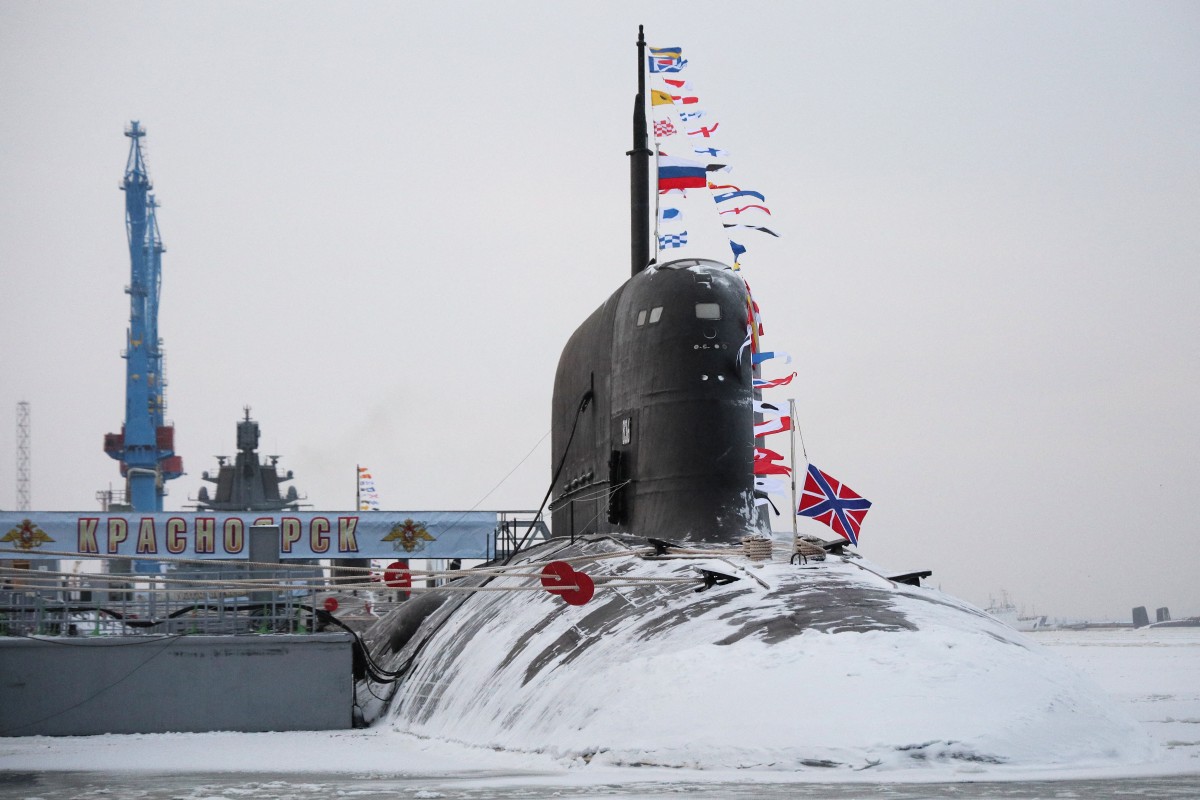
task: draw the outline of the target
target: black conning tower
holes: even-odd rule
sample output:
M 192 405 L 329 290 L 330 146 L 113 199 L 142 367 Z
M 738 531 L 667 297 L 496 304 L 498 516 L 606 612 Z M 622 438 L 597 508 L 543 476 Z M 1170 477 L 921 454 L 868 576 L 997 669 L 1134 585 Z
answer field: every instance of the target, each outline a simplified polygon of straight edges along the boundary
M 721 262 L 691 259 L 655 264 L 650 256 L 650 185 L 645 104 L 645 41 L 638 30 L 639 88 L 634 113 L 631 158 L 631 277 L 574 332 L 560 356 L 555 382 L 552 415 L 552 464 L 558 477 L 552 489 L 552 520 L 555 536 L 618 533 L 711 542 L 736 542 L 762 525 L 754 503 L 752 374 L 749 348 L 741 349 L 746 336 L 748 298 L 743 279 Z

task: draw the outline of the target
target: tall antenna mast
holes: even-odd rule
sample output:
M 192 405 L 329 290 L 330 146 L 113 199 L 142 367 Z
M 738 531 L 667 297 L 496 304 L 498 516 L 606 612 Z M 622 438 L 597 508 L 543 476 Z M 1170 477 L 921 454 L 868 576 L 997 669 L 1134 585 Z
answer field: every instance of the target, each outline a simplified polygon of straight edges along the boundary
M 20 401 L 17 405 L 16 432 L 16 511 L 29 511 L 31 507 L 31 438 L 30 405 L 28 401 Z
M 633 148 L 626 154 L 630 156 L 631 196 L 631 276 L 643 271 L 650 262 L 649 194 L 649 160 L 652 153 L 647 144 L 647 123 L 645 105 L 645 80 L 646 62 L 643 26 L 639 25 L 638 46 L 638 93 L 636 97 L 633 118 Z

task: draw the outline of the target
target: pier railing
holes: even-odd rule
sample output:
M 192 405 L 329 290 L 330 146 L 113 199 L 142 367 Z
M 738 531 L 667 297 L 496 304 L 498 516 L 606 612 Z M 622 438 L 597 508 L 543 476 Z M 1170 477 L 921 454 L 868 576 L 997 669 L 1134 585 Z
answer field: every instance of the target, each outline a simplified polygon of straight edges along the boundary
M 321 561 L 281 560 L 277 527 L 251 528 L 251 552 L 259 561 L 156 557 L 153 562 L 128 556 L 39 551 L 42 560 L 21 560 L 10 548 L 0 549 L 0 636 L 186 634 L 315 633 L 331 626 L 330 614 L 343 624 L 358 629 L 365 628 L 416 591 L 428 591 L 456 577 L 464 566 L 459 559 L 424 559 L 425 569 L 410 568 L 408 559 L 388 565 L 388 558 Z M 485 562 L 497 561 L 550 537 L 546 523 L 532 511 L 499 511 Z M 74 571 L 60 571 L 70 562 Z
M 252 572 L 241 565 L 229 564 L 202 570 L 175 570 L 157 575 L 98 573 L 71 575 L 39 570 L 15 576 L 15 570 L 4 569 L 4 587 L 0 592 L 0 635 L 17 636 L 42 635 L 58 636 L 87 635 L 292 633 L 316 632 L 325 626 L 316 610 L 323 609 L 332 597 L 358 595 L 358 588 L 329 586 L 320 568 L 261 570 Z M 371 609 L 368 592 L 359 605 Z

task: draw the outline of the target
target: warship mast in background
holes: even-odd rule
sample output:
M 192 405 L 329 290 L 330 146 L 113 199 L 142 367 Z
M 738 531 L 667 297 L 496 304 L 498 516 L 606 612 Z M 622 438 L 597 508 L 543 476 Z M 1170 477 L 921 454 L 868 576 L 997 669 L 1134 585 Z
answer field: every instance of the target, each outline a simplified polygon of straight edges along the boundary
M 277 469 L 278 455 L 267 456 L 269 463 L 262 463 L 257 452 L 260 436 L 259 424 L 250 417 L 250 408 L 246 405 L 244 419 L 237 423 L 237 441 L 238 453 L 230 465 L 227 456 L 217 456 L 219 469 L 215 477 L 206 470 L 202 475 L 203 480 L 215 484 L 215 495 L 210 496 L 208 487 L 201 487 L 195 502 L 198 511 L 269 511 L 298 510 L 303 499 L 294 486 L 289 486 L 285 494 L 281 495 L 281 484 L 294 478 L 291 470 L 281 475 Z

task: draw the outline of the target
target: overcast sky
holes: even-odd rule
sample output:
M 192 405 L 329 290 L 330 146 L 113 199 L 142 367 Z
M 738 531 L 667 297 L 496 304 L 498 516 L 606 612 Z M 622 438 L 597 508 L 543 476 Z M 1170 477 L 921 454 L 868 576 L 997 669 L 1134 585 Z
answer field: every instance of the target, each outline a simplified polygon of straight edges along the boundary
M 767 346 L 794 354 L 799 421 L 811 460 L 872 500 L 859 550 L 894 570 L 933 568 L 935 585 L 981 605 L 1004 590 L 1028 610 L 1060 616 L 1126 617 L 1134 604 L 1198 614 L 1200 439 L 1200 6 L 1193 3 L 275 3 L 0 3 L 0 288 L 0 507 L 14 507 L 16 402 L 32 403 L 34 509 L 97 510 L 95 491 L 122 483 L 101 439 L 122 426 L 129 270 L 121 191 L 129 120 L 142 121 L 165 246 L 160 332 L 167 348 L 168 410 L 188 475 L 171 483 L 167 509 L 183 508 L 218 455 L 235 453 L 235 423 L 249 404 L 271 452 L 317 509 L 352 508 L 356 464 L 369 465 L 388 509 L 536 508 L 549 482 L 550 391 L 558 355 L 570 332 L 628 276 L 628 149 L 638 23 L 653 44 L 684 47 L 689 77 L 732 154 L 732 181 L 766 194 L 782 239 L 752 251 L 745 270 L 763 309 Z M 487 499 L 482 499 L 532 448 L 534 454 Z

